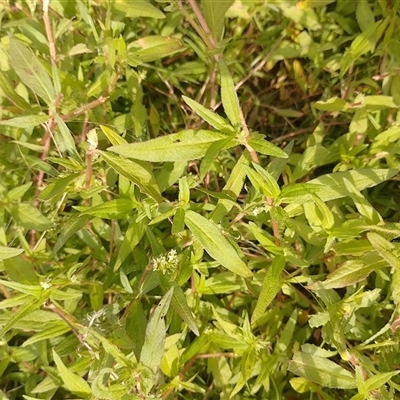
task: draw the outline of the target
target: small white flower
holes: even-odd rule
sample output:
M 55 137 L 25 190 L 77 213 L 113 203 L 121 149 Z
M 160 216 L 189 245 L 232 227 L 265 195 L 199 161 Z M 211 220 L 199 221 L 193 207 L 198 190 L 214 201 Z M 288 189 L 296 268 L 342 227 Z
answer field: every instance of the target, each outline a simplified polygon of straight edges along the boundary
M 264 213 L 264 207 L 260 206 L 261 207 L 257 207 L 253 209 L 252 213 L 255 217 L 256 216 L 262 213 L 263 211 Z
M 171 262 L 175 262 L 177 259 L 177 253 L 175 249 L 171 249 L 173 250 L 170 250 L 167 257 L 168 257 L 168 261 Z
M 49 289 L 51 286 L 51 280 L 47 280 L 45 281 L 40 283 L 41 287 L 45 290 Z
M 179 261 L 178 259 L 177 252 L 174 248 L 167 253 L 168 254 L 163 254 L 153 259 L 153 269 L 154 271 L 158 270 L 162 272 L 162 273 L 166 273 L 170 274 L 176 272 L 178 268 Z

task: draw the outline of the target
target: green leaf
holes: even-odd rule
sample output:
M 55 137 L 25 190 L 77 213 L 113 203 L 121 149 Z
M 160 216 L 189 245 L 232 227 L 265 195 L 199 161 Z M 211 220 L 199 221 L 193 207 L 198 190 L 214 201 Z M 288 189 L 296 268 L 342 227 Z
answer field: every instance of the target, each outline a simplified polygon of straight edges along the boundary
M 390 371 L 392 372 L 380 373 L 379 373 L 367 379 L 365 383 L 366 387 L 367 390 L 370 391 L 374 390 L 378 390 L 388 382 L 392 378 L 400 373 L 400 371 Z
M 138 40 L 131 43 L 131 50 L 128 55 L 128 63 L 133 66 L 139 65 L 142 63 L 146 63 L 158 60 L 184 50 L 186 49 L 181 40 L 175 37 L 155 36 L 146 36 L 148 37 L 143 37 Z
M 314 103 L 313 107 L 321 111 L 338 112 L 342 112 L 348 110 L 349 106 L 347 102 L 344 100 L 340 98 L 336 97 L 333 97 L 326 101 L 319 101 L 315 103 Z
M 181 287 L 175 282 L 172 283 L 173 291 L 173 296 L 171 301 L 171 305 L 173 308 L 196 336 L 199 336 L 199 331 L 197 325 L 195 321 L 192 313 L 187 303 L 185 295 Z M 161 284 L 164 290 L 171 290 L 171 285 L 163 274 L 158 274 Z
M 164 318 L 166 315 L 169 308 L 173 293 L 173 288 L 171 288 L 164 296 L 153 313 L 146 329 L 145 341 L 141 352 L 140 361 L 155 372 L 156 372 L 160 365 L 164 350 L 166 334 L 166 328 Z
M 25 317 L 42 306 L 42 305 L 48 298 L 50 294 L 48 290 L 47 292 L 43 293 L 39 298 L 33 297 L 19 308 L 17 311 L 12 313 L 7 321 L 0 331 L 0 336 L 3 336 L 11 329 L 20 321 Z
M 367 278 L 370 273 L 386 266 L 386 262 L 383 260 L 375 253 L 365 253 L 365 256 L 359 259 L 345 261 L 341 266 L 328 275 L 327 279 L 322 282 L 318 282 L 308 285 L 307 288 L 311 290 L 330 289 L 347 287 L 348 286 L 353 285 Z
M 100 125 L 100 127 L 102 131 L 111 143 L 113 145 L 119 145 L 128 144 L 128 142 L 121 136 L 106 126 L 102 125 Z
M 11 38 L 10 41 L 10 58 L 13 68 L 24 84 L 40 97 L 49 105 L 53 103 L 56 97 L 56 94 L 49 75 L 32 51 L 24 45 L 18 40 Z
M 153 198 L 160 204 L 163 200 L 160 190 L 157 184 L 151 168 L 148 164 L 144 162 L 134 161 L 118 156 L 108 152 L 100 152 L 105 161 L 116 171 L 120 174 L 124 176 L 138 186 L 141 191 Z
M 0 121 L 0 125 L 4 125 L 9 126 L 20 128 L 32 128 L 45 122 L 49 119 L 49 116 L 43 115 L 27 115 L 25 116 L 17 117 L 6 120 Z
M 56 113 L 55 118 L 58 124 L 58 128 L 54 131 L 53 136 L 59 151 L 63 152 L 66 151 L 72 155 L 76 155 L 77 153 L 75 146 L 74 140 L 70 130 L 66 124 L 58 114 Z
M 199 103 L 185 96 L 181 96 L 187 105 L 188 104 L 191 109 L 205 121 L 213 127 L 223 133 L 230 135 L 234 135 L 235 131 L 233 127 L 223 118 L 216 113 L 208 109 Z
M 43 190 L 39 196 L 39 199 L 46 201 L 51 199 L 58 195 L 65 193 L 66 188 L 68 187 L 71 182 L 72 182 L 81 175 L 80 173 L 76 173 L 62 178 L 56 178 L 56 180 L 52 182 L 44 189 Z
M 211 219 L 217 224 L 232 208 L 244 185 L 246 174 L 245 170 L 241 166 L 250 164 L 250 157 L 248 152 L 246 151 L 239 159 L 234 166 L 230 175 L 223 189 L 222 193 L 226 194 L 232 200 L 220 199 L 218 202 L 217 206 L 211 214 Z
M 11 281 L 1 280 L 0 281 L 1 284 L 16 291 L 30 295 L 36 298 L 40 297 L 42 295 L 43 291 L 43 287 L 39 285 L 25 284 Z
M 201 244 L 212 258 L 231 271 L 241 276 L 246 277 L 252 276 L 252 273 L 241 259 L 235 249 L 223 235 L 217 226 L 212 222 L 206 218 L 188 209 L 185 216 L 185 222 L 192 234 Z
M 281 149 L 275 145 L 263 139 L 251 138 L 248 142 L 249 145 L 257 152 L 266 155 L 268 155 L 281 158 L 288 158 L 288 154 Z
M 53 348 L 53 358 L 57 368 L 59 374 L 66 388 L 67 389 L 76 395 L 85 398 L 89 398 L 92 394 L 90 387 L 86 381 L 80 376 L 75 374 L 68 369 Z
M 144 0 L 136 0 L 133 2 L 129 0 L 117 0 L 112 3 L 114 8 L 119 11 L 125 12 L 127 18 L 135 18 L 146 17 L 158 19 L 162 19 L 166 17 L 160 10 L 150 3 Z
M 38 231 L 44 231 L 50 229 L 53 225 L 51 221 L 37 210 L 36 208 L 29 204 L 25 203 L 14 203 L 7 206 L 9 211 L 17 223 L 19 225 L 27 229 L 34 229 Z
M 313 199 L 313 203 L 319 211 L 322 218 L 321 221 L 321 225 L 325 231 L 330 231 L 334 226 L 334 217 L 331 211 L 327 205 L 322 201 L 321 201 L 319 197 L 315 195 L 312 195 Z M 305 208 L 307 205 L 306 203 Z
M 7 194 L 7 199 L 11 202 L 20 200 L 29 189 L 32 185 L 32 181 L 28 183 L 20 186 L 18 186 L 10 190 Z
M 17 257 L 9 258 L 4 261 L 4 267 L 10 280 L 24 284 L 29 284 L 34 285 L 39 283 L 38 277 L 31 263 L 21 256 L 15 256 Z
M 206 0 L 202 0 L 201 3 L 205 19 L 210 30 L 215 40 L 217 41 L 221 40 L 224 26 L 224 18 L 225 14 L 234 2 L 234 0 L 224 0 L 220 1 Z
M 304 183 L 297 183 L 291 184 L 283 187 L 281 192 L 277 200 L 281 203 L 288 203 L 303 204 L 307 202 L 312 201 L 312 194 L 317 194 L 326 189 L 322 185 L 320 186 L 312 184 Z
M 245 352 L 243 353 L 241 361 L 241 373 L 243 377 L 243 379 L 247 382 L 250 378 L 255 366 L 257 360 L 256 353 L 256 349 L 254 344 L 251 344 Z
M 100 218 L 111 219 L 116 218 L 114 219 L 124 218 L 134 209 L 137 207 L 137 203 L 132 200 L 124 198 L 116 199 L 91 207 L 75 206 L 73 207 L 84 214 L 89 215 Z
M 70 214 L 67 221 L 64 226 L 54 246 L 54 252 L 58 252 L 65 243 L 70 238 L 77 232 L 86 226 L 93 217 L 88 215 L 76 215 Z
M 395 246 L 390 242 L 381 236 L 373 232 L 367 233 L 367 237 L 370 242 L 375 249 L 384 260 L 393 268 L 400 269 L 400 259 L 397 253 L 398 252 Z
M 280 191 L 278 186 L 276 182 L 271 175 L 264 171 L 265 175 L 269 174 L 270 179 L 266 182 L 261 175 L 246 165 L 242 165 L 242 167 L 246 173 L 252 184 L 257 191 L 264 196 L 270 197 L 270 198 L 274 199 L 278 196 Z M 273 181 L 274 184 L 269 184 Z
M 362 255 L 367 252 L 375 250 L 368 240 L 364 239 L 359 240 L 352 240 L 347 242 L 343 242 L 337 243 L 333 246 L 333 249 L 337 255 L 351 255 L 355 256 Z
M 287 6 L 285 3 L 283 3 L 282 10 L 286 17 L 292 19 L 295 23 L 305 27 L 310 30 L 318 30 L 322 29 L 322 25 L 320 24 L 319 19 L 315 11 L 310 7 L 301 7 L 302 3 L 305 4 L 311 4 L 320 3 L 320 0 L 306 0 L 303 2 L 299 2 L 300 7 Z
M 141 142 L 124 145 L 113 146 L 107 149 L 126 157 L 140 160 L 156 162 L 175 161 L 189 161 L 201 158 L 205 155 L 210 145 L 215 142 L 226 138 L 225 135 L 215 132 L 204 130 L 186 130 L 178 133 L 156 138 L 145 142 Z
M 236 128 L 241 126 L 241 111 L 237 94 L 235 89 L 233 80 L 231 76 L 228 68 L 224 61 L 221 58 L 219 61 L 219 66 L 221 78 L 221 93 L 222 103 L 224 110 L 230 121 L 232 125 Z
M 31 112 L 32 112 L 32 108 L 28 102 L 21 96 L 16 92 L 15 88 L 11 85 L 10 80 L 6 77 L 4 73 L 0 71 L 0 85 L 1 89 L 6 97 L 14 104 L 26 113 Z
M 94 396 L 99 399 L 114 400 L 122 399 L 129 390 L 127 386 L 120 383 L 116 384 L 111 384 L 105 385 L 103 382 L 105 374 L 106 375 L 114 376 L 115 370 L 112 368 L 103 368 L 97 375 L 93 381 L 92 386 L 93 397 Z
M 223 349 L 232 349 L 238 351 L 242 351 L 247 349 L 248 345 L 244 340 L 240 340 L 237 336 L 231 336 L 226 334 L 219 331 L 213 331 L 210 336 L 210 341 L 219 347 Z
M 113 357 L 117 362 L 123 366 L 127 367 L 131 367 L 132 366 L 132 362 L 136 362 L 136 360 L 132 359 L 133 357 L 132 356 L 130 361 L 127 356 L 119 349 L 119 347 L 112 343 L 105 337 L 101 334 L 95 330 L 90 330 L 89 334 L 101 342 L 101 344 L 105 352 Z
M 252 315 L 251 322 L 253 325 L 261 317 L 267 308 L 281 288 L 283 283 L 281 278 L 281 274 L 285 265 L 285 261 L 284 257 L 280 256 L 276 256 L 271 264 L 268 268 L 265 275 L 262 285 L 261 291 L 255 308 Z
M 310 354 L 303 353 L 297 350 L 294 354 L 293 358 L 290 362 L 288 368 L 290 372 L 316 383 L 324 387 L 342 389 L 352 389 L 356 388 L 356 384 L 355 377 L 347 370 L 329 360 Z
M 137 222 L 135 218 L 132 218 L 131 222 L 130 222 L 125 234 L 116 259 L 114 267 L 114 272 L 117 271 L 128 256 L 135 248 L 139 243 L 143 237 L 145 231 L 145 227 L 147 223 L 147 219 L 141 219 Z
M 374 15 L 368 2 L 364 1 L 357 2 L 356 18 L 361 31 L 365 31 L 372 26 L 375 22 L 375 20 Z
M 266 169 L 277 181 L 280 176 L 284 170 L 286 166 L 289 159 L 290 158 L 274 158 L 269 164 Z M 294 145 L 294 141 L 290 141 L 283 150 L 288 156 L 292 153 L 293 145 Z
M 275 244 L 273 236 L 268 233 L 259 227 L 253 222 L 249 222 L 248 227 L 251 232 L 252 233 L 263 248 L 272 253 L 278 255 L 282 255 L 283 253 L 283 249 Z
M 173 221 L 173 224 L 171 229 L 171 233 L 174 235 L 179 233 L 183 231 L 184 229 L 185 214 L 185 210 L 182 208 L 178 208 L 175 213 Z
M 361 105 L 357 107 L 361 109 L 365 108 L 367 110 L 382 110 L 390 108 L 397 108 L 397 104 L 394 101 L 392 96 L 376 95 L 372 95 L 370 96 L 366 96 L 361 98 Z
M 22 249 L 12 248 L 10 247 L 0 246 L 0 261 L 11 258 L 15 257 L 24 252 L 24 250 Z
M 336 0 L 300 0 L 297 4 L 297 8 L 303 9 L 312 8 L 316 8 L 325 6 L 334 2 Z
M 125 330 L 129 335 L 132 341 L 133 345 L 133 350 L 136 357 L 138 360 L 140 357 L 140 353 L 144 343 L 147 320 L 144 313 L 142 303 L 140 299 L 135 299 L 130 303 L 129 310 L 126 320 L 125 326 Z
M 26 347 L 43 340 L 51 339 L 57 337 L 61 336 L 72 329 L 63 321 L 54 321 L 49 327 L 42 331 L 35 334 L 25 341 L 22 345 L 22 347 Z
M 367 188 L 375 186 L 395 176 L 399 172 L 395 169 L 384 169 L 362 168 L 361 169 L 342 172 L 337 172 L 330 174 L 323 175 L 308 182 L 312 184 L 324 185 L 324 190 L 319 192 L 318 195 L 324 202 L 348 196 L 349 193 L 345 186 L 344 179 L 348 180 L 353 184 L 356 189 L 360 191 Z
M 357 190 L 351 182 L 345 178 L 343 180 L 347 190 L 357 209 L 361 216 L 364 216 L 369 223 L 373 224 L 377 224 L 382 222 L 382 218 L 379 213 L 375 210 L 365 197 L 361 193 L 361 192 Z
M 197 286 L 197 292 L 201 294 L 206 294 L 210 295 L 215 294 L 224 294 L 242 291 L 244 286 L 241 278 L 237 275 L 229 271 L 226 271 L 213 276 L 212 276 L 206 280 L 205 285 Z

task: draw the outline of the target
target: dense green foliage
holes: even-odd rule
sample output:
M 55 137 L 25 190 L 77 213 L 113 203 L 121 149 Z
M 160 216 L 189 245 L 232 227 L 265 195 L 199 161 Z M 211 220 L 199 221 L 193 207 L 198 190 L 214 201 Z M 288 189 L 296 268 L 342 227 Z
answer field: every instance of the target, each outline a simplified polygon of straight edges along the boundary
M 400 194 L 398 180 L 400 145 L 400 0 L 241 0 L 233 1 L 189 0 L 74 0 L 2 1 L 0 58 L 1 144 L 0 151 L 0 339 L 0 399 L 338 399 L 394 399 L 400 387 L 399 367 L 400 247 Z

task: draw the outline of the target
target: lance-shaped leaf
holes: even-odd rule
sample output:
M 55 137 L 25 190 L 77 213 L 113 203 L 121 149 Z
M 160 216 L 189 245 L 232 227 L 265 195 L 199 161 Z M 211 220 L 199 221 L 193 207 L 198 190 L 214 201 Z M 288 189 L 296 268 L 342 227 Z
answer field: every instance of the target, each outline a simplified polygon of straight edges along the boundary
M 223 108 L 231 123 L 235 127 L 240 126 L 241 122 L 241 111 L 237 94 L 235 89 L 233 80 L 231 76 L 228 68 L 225 62 L 221 58 L 219 61 L 219 66 L 221 78 L 221 95 Z
M 9 126 L 20 128 L 32 128 L 45 122 L 49 119 L 49 116 L 43 115 L 25 115 L 27 116 L 17 117 L 13 118 L 1 121 L 0 120 L 0 125 L 4 125 Z
M 352 389 L 356 387 L 356 380 L 352 373 L 335 363 L 327 359 L 318 356 L 298 351 L 294 353 L 294 357 L 290 362 L 288 370 L 293 373 L 306 379 L 316 383 L 324 387 L 342 389 Z
M 349 192 L 344 182 L 344 178 L 348 180 L 353 184 L 356 189 L 360 191 L 366 188 L 375 186 L 391 178 L 397 174 L 399 170 L 393 169 L 379 169 L 365 168 L 363 169 L 353 170 L 342 172 L 337 172 L 330 174 L 323 175 L 308 182 L 312 184 L 324 185 L 325 189 L 317 193 L 320 199 L 326 202 L 330 200 L 341 198 L 349 195 Z
M 113 145 L 117 145 L 128 144 L 128 142 L 121 136 L 108 127 L 103 125 L 100 125 L 100 127 L 102 131 L 111 143 Z
M 170 283 L 164 275 L 161 272 L 158 276 L 162 287 L 165 290 L 173 288 L 173 294 L 171 302 L 171 306 L 175 310 L 196 336 L 199 336 L 199 331 L 195 321 L 192 313 L 187 303 L 185 295 L 182 289 L 176 282 Z
M 28 102 L 21 96 L 17 93 L 15 89 L 11 84 L 9 80 L 3 72 L 0 72 L 0 86 L 5 97 L 6 97 L 14 104 L 26 113 L 31 113 L 32 112 L 32 108 Z
M 226 120 L 216 113 L 208 109 L 199 103 L 185 96 L 181 96 L 187 105 L 188 104 L 192 110 L 196 112 L 201 118 L 213 127 L 218 130 L 224 133 L 234 135 L 235 131 L 234 129 Z
M 72 214 L 68 216 L 68 220 L 65 225 L 54 246 L 54 252 L 57 252 L 66 242 L 70 238 L 77 232 L 85 227 L 86 225 L 93 217 L 88 215 L 74 215 Z
M 337 269 L 330 274 L 328 276 L 326 280 L 322 282 L 318 282 L 308 285 L 307 288 L 313 290 L 340 288 L 352 285 L 365 279 L 370 273 L 386 266 L 387 262 L 381 258 L 378 254 L 370 252 L 360 259 L 349 260 L 345 262 Z
M 11 258 L 15 257 L 24 252 L 24 250 L 22 249 L 0 246 L 0 261 Z
M 169 308 L 173 293 L 173 288 L 171 288 L 164 296 L 153 313 L 146 329 L 146 334 L 144 343 L 139 360 L 145 365 L 155 371 L 160 365 L 164 350 L 166 334 L 166 327 L 164 318 Z
M 382 222 L 382 218 L 379 213 L 375 210 L 365 197 L 361 193 L 361 192 L 357 190 L 351 182 L 345 178 L 343 180 L 351 198 L 353 201 L 360 215 L 365 217 L 369 221 L 374 224 L 378 224 L 378 223 Z
M 104 159 L 115 171 L 124 176 L 138 186 L 141 191 L 153 198 L 158 202 L 162 202 L 162 197 L 154 176 L 152 171 L 149 165 L 143 162 L 133 161 L 113 154 L 109 152 L 100 152 Z
M 202 245 L 210 256 L 222 265 L 233 272 L 241 276 L 246 277 L 252 276 L 252 273 L 241 259 L 236 251 L 229 241 L 224 236 L 219 229 L 213 222 L 202 216 L 188 209 L 185 216 L 185 222 L 192 234 Z
M 93 381 L 92 386 L 93 395 L 99 399 L 105 399 L 110 400 L 123 399 L 125 395 L 129 390 L 127 386 L 121 383 L 109 384 L 104 384 L 107 380 L 103 378 L 115 373 L 113 368 L 103 368 L 97 375 Z
M 324 190 L 324 188 L 322 185 L 318 185 L 305 183 L 297 183 L 291 184 L 283 187 L 278 199 L 280 203 L 288 203 L 303 204 L 307 202 L 312 201 L 312 194 L 318 193 Z
M 57 353 L 53 350 L 53 358 L 57 368 L 59 374 L 66 388 L 73 393 L 79 396 L 79 397 L 88 398 L 91 396 L 91 391 L 90 387 L 86 381 L 81 377 L 79 375 L 75 374 L 68 369 L 63 362 Z
M 3 336 L 11 329 L 20 321 L 25 317 L 42 306 L 42 305 L 48 298 L 50 294 L 49 290 L 43 293 L 38 298 L 33 296 L 15 312 L 8 315 L 9 317 L 5 324 L 0 331 L 0 335 Z
M 133 1 L 121 0 L 115 0 L 112 4 L 116 10 L 124 12 L 128 18 L 133 18 L 146 17 L 158 19 L 162 19 L 166 17 L 159 9 L 145 0 L 137 0 Z
M 58 337 L 71 330 L 71 328 L 63 321 L 55 321 L 48 327 L 47 327 L 42 331 L 35 334 L 25 341 L 22 345 L 22 347 L 26 347 L 40 341 L 50 339 L 56 337 Z
M 173 161 L 188 161 L 201 158 L 205 155 L 210 145 L 215 142 L 226 138 L 226 135 L 220 133 L 204 130 L 186 130 L 178 133 L 156 138 L 148 141 L 123 145 L 111 146 L 108 150 L 129 158 L 146 161 L 158 162 Z M 229 142 L 227 148 L 236 144 Z
M 264 196 L 270 197 L 274 199 L 278 196 L 280 191 L 275 180 L 271 177 L 272 178 L 267 180 L 269 181 L 265 181 L 264 177 L 257 170 L 257 172 L 253 169 L 243 164 L 242 166 L 252 184 L 257 191 Z M 263 172 L 267 174 L 266 171 Z
M 143 37 L 131 44 L 132 48 L 128 56 L 128 60 L 129 64 L 135 66 L 145 62 L 155 61 L 186 49 L 181 40 L 175 37 L 155 36 L 146 36 L 148 37 Z
M 281 158 L 288 158 L 288 154 L 281 149 L 275 145 L 267 141 L 267 140 L 255 138 L 251 138 L 248 142 L 248 143 L 255 151 L 265 155 L 268 155 Z
M 4 268 L 7 274 L 9 279 L 14 282 L 18 282 L 24 284 L 36 285 L 39 284 L 39 280 L 32 263 L 27 260 L 19 255 L 11 258 L 4 260 Z M 16 248 L 12 250 L 17 250 Z
M 26 203 L 12 203 L 7 207 L 9 211 L 17 223 L 19 225 L 27 229 L 35 229 L 39 231 L 44 231 L 51 228 L 52 222 L 46 217 L 38 210 L 30 204 Z
M 52 104 L 56 97 L 56 94 L 49 75 L 32 51 L 24 45 L 18 40 L 14 39 L 10 39 L 10 53 L 11 65 L 20 78 L 22 82 L 36 94 L 44 100 L 48 105 Z
M 224 18 L 225 14 L 230 7 L 234 2 L 234 0 L 217 1 L 209 0 L 202 0 L 201 3 L 204 15 L 208 26 L 215 40 L 219 41 L 221 38 L 224 26 Z
M 253 324 L 260 318 L 281 288 L 283 283 L 281 276 L 282 271 L 285 265 L 285 261 L 284 257 L 280 256 L 276 256 L 271 264 L 268 268 L 264 278 L 261 290 L 256 306 L 252 315 L 251 322 Z
M 372 245 L 382 258 L 392 267 L 400 270 L 400 264 L 399 251 L 397 247 L 393 244 L 381 236 L 373 232 L 368 232 L 367 237 Z
M 92 207 L 74 206 L 74 208 L 84 214 L 90 215 L 95 217 L 108 219 L 117 218 L 115 219 L 127 217 L 128 213 L 135 208 L 136 204 L 133 200 L 122 198 L 120 199 L 115 199 Z
M 64 193 L 69 184 L 81 175 L 80 173 L 76 173 L 62 178 L 58 178 L 49 184 L 41 193 L 39 197 L 39 199 L 46 201 L 51 199 L 56 196 L 61 194 Z
M 216 223 L 220 221 L 232 208 L 235 204 L 236 199 L 239 195 L 244 185 L 246 174 L 241 165 L 248 165 L 250 162 L 250 157 L 248 152 L 246 150 L 242 155 L 234 167 L 223 189 L 222 193 L 227 195 L 231 200 L 220 198 L 216 207 L 211 215 L 211 219 Z

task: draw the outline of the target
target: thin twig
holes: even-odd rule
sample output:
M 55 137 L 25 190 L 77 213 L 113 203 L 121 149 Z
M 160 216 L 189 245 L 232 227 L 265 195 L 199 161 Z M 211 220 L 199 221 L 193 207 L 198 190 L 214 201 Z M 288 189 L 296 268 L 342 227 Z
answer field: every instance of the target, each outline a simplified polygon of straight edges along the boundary
M 61 117 L 63 121 L 67 121 L 88 111 L 98 106 L 99 105 L 103 104 L 108 100 L 109 96 L 102 96 L 97 99 L 79 108 L 68 114 L 61 116 Z
M 49 8 L 49 4 L 50 0 L 44 0 L 43 3 L 43 19 L 48 40 L 51 59 L 54 65 L 57 65 L 58 60 L 57 59 L 56 47 L 55 45 L 52 27 L 48 12 Z

